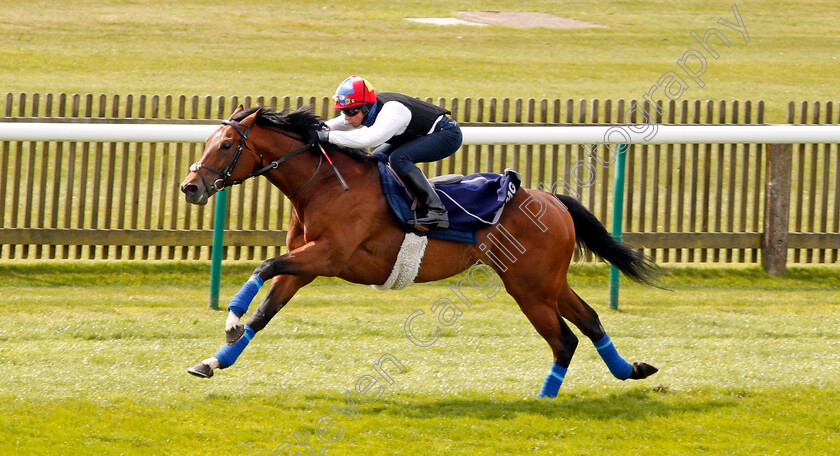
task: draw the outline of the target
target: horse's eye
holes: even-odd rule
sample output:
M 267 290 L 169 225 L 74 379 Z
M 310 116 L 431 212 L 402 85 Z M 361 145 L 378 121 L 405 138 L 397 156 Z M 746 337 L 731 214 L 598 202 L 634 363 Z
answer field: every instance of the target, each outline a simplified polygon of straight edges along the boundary
M 224 142 L 221 146 L 221 148 L 220 149 L 224 151 L 229 150 L 231 147 L 231 143 L 227 142 Z

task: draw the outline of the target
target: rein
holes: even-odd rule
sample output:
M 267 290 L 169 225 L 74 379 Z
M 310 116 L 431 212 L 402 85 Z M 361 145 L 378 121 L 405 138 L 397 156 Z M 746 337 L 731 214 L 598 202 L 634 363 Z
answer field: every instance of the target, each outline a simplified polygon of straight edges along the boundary
M 288 154 L 263 166 L 263 157 L 260 153 L 260 163 L 262 167 L 243 178 L 230 181 L 226 180 L 231 176 L 244 149 L 253 150 L 246 144 L 250 130 L 250 126 L 243 131 L 239 123 L 225 119 L 220 124 L 232 126 L 242 138 L 232 158 L 221 172 L 198 161 L 191 165 L 188 169 L 198 174 L 206 188 L 212 188 L 216 191 L 220 191 L 227 187 L 238 185 L 251 178 L 260 176 L 277 167 L 286 161 L 313 147 L 316 142 L 310 142 Z M 292 198 L 307 185 L 312 182 L 322 166 L 324 157 L 326 157 L 340 181 L 345 191 L 350 189 L 322 146 L 318 144 L 322 153 L 319 157 L 318 165 L 310 178 L 287 197 Z M 201 167 L 218 175 L 219 178 L 209 185 L 200 171 Z

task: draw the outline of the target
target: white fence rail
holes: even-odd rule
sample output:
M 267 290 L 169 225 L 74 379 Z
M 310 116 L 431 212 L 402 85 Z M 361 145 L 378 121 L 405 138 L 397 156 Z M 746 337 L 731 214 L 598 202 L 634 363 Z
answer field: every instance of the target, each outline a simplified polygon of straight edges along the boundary
M 498 127 L 468 126 L 462 127 L 465 145 L 539 144 L 631 144 L 763 143 L 770 144 L 801 143 L 840 143 L 840 125 L 673 125 L 639 124 L 632 125 L 544 126 L 512 126 Z M 197 125 L 165 124 L 64 123 L 12 122 L 0 122 L 0 141 L 160 142 L 204 142 L 209 135 L 218 128 L 218 124 Z
M 556 168 L 562 160 L 567 171 L 587 157 L 585 149 L 573 153 L 568 145 L 624 144 L 647 145 L 668 144 L 667 149 L 638 154 L 639 170 L 629 174 L 628 193 L 633 192 L 635 172 L 640 183 L 638 219 L 644 221 L 646 209 L 654 215 L 650 229 L 629 227 L 625 241 L 650 249 L 674 250 L 678 262 L 685 248 L 691 263 L 694 249 L 736 249 L 760 251 L 767 270 L 784 270 L 788 249 L 794 250 L 794 263 L 801 248 L 808 256 L 819 255 L 819 262 L 836 262 L 840 251 L 840 168 L 836 161 L 840 139 L 840 125 L 685 125 L 644 123 L 635 125 L 463 126 L 465 150 L 457 157 L 463 173 L 469 158 L 476 169 L 494 163 L 494 152 L 502 164 L 523 165 L 551 185 L 561 177 Z M 132 249 L 144 247 L 142 256 L 166 257 L 166 252 L 146 253 L 146 246 L 167 249 L 172 259 L 193 252 L 182 246 L 205 245 L 209 239 L 201 209 L 187 210 L 176 187 L 182 172 L 201 150 L 200 145 L 220 124 L 201 120 L 166 123 L 124 123 L 86 118 L 77 122 L 32 122 L 24 120 L 0 122 L 0 161 L 3 167 L 0 183 L 0 255 L 26 259 L 31 245 L 37 253 L 50 245 L 48 257 L 82 257 L 81 246 L 101 246 L 104 258 L 112 245 Z M 273 195 L 254 186 L 253 192 L 237 197 L 238 220 L 247 219 L 253 227 L 238 226 L 244 237 L 238 242 L 252 250 L 276 244 L 263 238 L 259 232 L 282 230 L 282 200 L 277 202 L 281 215 L 276 219 L 261 216 Z M 588 193 L 588 205 L 603 208 L 615 205 L 603 183 Z M 668 162 L 674 174 L 654 169 L 648 183 L 645 160 Z M 718 145 L 714 154 L 704 144 L 762 144 L 765 148 L 743 146 L 743 150 L 726 152 Z M 513 148 L 506 160 L 504 145 L 540 145 L 541 149 Z M 648 209 L 644 202 L 646 186 L 651 187 L 654 204 Z M 498 150 L 488 149 L 486 158 L 476 145 L 502 145 Z M 555 147 L 549 155 L 543 145 L 567 145 L 563 153 Z M 448 159 L 449 172 L 456 172 L 454 158 Z M 202 241 L 195 245 L 195 230 L 201 231 Z M 678 144 L 681 150 L 671 153 L 671 144 Z M 693 144 L 691 152 L 683 150 L 685 144 Z M 104 241 L 103 233 L 118 237 Z M 142 148 L 127 143 L 147 143 Z

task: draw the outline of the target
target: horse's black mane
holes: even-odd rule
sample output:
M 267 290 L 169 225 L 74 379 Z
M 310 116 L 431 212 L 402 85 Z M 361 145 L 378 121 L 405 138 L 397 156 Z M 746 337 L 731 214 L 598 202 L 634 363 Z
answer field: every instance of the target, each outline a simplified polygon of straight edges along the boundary
M 231 120 L 237 121 L 241 121 L 255 112 L 259 111 L 255 120 L 255 122 L 258 126 L 283 130 L 295 133 L 305 138 L 307 135 L 308 131 L 319 128 L 321 124 L 321 119 L 310 111 L 309 107 L 303 107 L 291 112 L 285 110 L 281 112 L 277 112 L 267 108 L 261 107 L 247 108 L 233 116 Z M 342 153 L 358 160 L 364 161 L 373 160 L 373 156 L 361 149 L 355 149 L 335 145 L 331 145 L 332 148 Z

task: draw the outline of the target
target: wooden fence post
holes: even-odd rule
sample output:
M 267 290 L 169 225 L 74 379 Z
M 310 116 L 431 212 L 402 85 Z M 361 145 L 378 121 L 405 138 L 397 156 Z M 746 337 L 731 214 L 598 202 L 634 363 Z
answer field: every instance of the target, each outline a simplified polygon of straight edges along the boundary
M 788 245 L 788 238 L 792 165 L 792 144 L 768 144 L 767 149 L 767 159 L 764 228 L 762 239 L 762 265 L 769 274 L 780 274 L 786 272 L 786 265 Z

